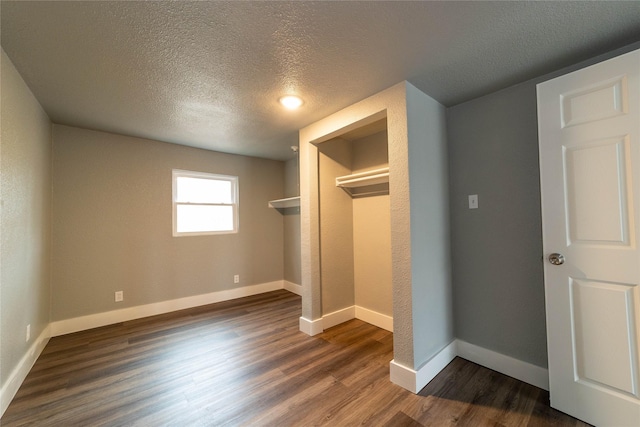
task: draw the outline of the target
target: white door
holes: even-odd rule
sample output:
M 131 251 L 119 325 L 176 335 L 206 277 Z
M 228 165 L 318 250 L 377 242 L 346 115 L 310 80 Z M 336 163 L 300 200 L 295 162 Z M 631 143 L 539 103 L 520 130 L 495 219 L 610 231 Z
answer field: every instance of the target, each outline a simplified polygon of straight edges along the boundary
M 600 426 L 640 426 L 640 249 L 640 65 L 640 50 L 638 50 L 538 85 L 538 108 L 546 305 L 551 406 L 585 421 Z

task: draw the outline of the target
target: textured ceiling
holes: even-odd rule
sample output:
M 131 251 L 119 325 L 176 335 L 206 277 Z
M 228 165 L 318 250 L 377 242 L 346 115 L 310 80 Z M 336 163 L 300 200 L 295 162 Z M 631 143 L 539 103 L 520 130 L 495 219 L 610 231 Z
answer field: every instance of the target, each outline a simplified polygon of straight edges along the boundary
M 290 145 L 297 145 L 297 130 L 338 110 L 405 79 L 448 107 L 640 40 L 640 2 L 168 2 L 96 1 L 74 2 L 0 2 L 2 46 L 54 122 L 227 152 L 279 159 L 291 158 Z M 277 103 L 278 96 L 295 92 L 305 99 L 304 107 L 294 112 L 282 109 Z

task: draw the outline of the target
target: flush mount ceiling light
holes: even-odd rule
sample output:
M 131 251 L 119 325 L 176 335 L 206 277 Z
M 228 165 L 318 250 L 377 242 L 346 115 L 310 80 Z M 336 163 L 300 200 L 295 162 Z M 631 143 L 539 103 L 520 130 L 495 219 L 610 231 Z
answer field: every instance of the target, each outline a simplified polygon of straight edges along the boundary
M 286 95 L 288 96 L 284 96 L 279 99 L 280 104 L 284 106 L 286 108 L 292 110 L 299 108 L 303 103 L 302 99 L 300 97 L 293 95 Z

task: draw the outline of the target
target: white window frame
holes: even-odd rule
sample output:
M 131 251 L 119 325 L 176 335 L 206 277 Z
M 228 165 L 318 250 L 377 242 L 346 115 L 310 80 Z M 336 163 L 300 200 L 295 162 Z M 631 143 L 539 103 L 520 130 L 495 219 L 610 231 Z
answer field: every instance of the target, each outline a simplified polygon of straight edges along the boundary
M 174 237 L 187 236 L 230 234 L 238 233 L 239 227 L 239 202 L 238 177 L 234 176 L 209 173 L 176 169 L 172 169 L 172 186 L 173 234 Z M 233 230 L 213 231 L 177 232 L 177 207 L 180 205 L 226 206 L 232 206 L 233 212 Z M 177 178 L 183 177 L 214 180 L 221 181 L 229 181 L 231 184 L 231 193 L 232 203 L 193 203 L 179 202 L 176 200 L 177 194 Z

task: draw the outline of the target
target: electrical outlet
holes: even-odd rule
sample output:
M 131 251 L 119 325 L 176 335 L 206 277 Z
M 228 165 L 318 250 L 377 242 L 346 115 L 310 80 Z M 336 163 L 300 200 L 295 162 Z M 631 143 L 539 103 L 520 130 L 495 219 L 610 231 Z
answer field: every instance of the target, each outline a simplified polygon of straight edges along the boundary
M 119 302 L 123 301 L 123 291 L 116 291 L 115 294 L 115 302 Z
M 29 342 L 31 335 L 31 326 L 29 323 L 26 328 L 26 342 Z
M 238 284 L 240 281 L 240 276 L 238 275 L 234 275 L 234 284 Z

